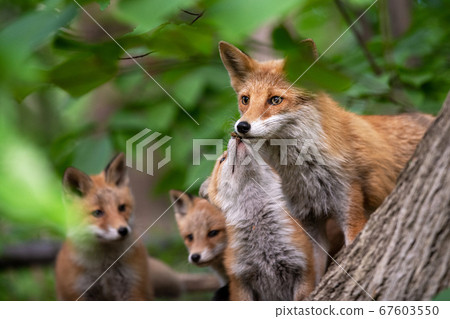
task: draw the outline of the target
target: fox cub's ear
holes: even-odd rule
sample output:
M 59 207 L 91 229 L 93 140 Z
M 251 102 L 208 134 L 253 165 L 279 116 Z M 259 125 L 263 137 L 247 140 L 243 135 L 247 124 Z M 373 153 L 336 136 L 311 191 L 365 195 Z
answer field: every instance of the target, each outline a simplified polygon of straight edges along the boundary
M 92 180 L 88 175 L 81 171 L 72 167 L 68 167 L 65 171 L 63 178 L 63 185 L 66 192 L 70 194 L 75 194 L 79 196 L 83 196 L 89 191 L 93 184 Z
M 202 184 L 200 187 L 199 192 L 199 196 L 203 198 L 208 200 L 209 199 L 208 194 L 208 189 L 211 177 L 208 177 Z
M 219 50 L 221 59 L 223 63 L 229 74 L 233 88 L 237 91 L 239 86 L 244 82 L 246 77 L 252 70 L 254 66 L 255 61 L 243 52 L 234 46 L 226 42 L 222 41 L 219 44 Z
M 193 201 L 193 197 L 190 195 L 177 190 L 170 190 L 170 198 L 174 206 L 175 213 L 177 218 L 182 217 L 184 217 L 187 213 Z
M 107 183 L 112 184 L 119 186 L 124 186 L 128 185 L 129 180 L 128 175 L 126 169 L 125 158 L 123 153 L 119 153 L 117 156 L 112 159 L 110 163 L 106 166 L 105 171 L 105 180 Z

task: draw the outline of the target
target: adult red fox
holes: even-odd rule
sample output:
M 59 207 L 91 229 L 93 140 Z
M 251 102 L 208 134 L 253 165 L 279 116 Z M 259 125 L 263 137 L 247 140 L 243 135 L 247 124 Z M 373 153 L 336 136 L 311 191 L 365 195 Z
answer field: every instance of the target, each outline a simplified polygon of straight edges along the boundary
M 237 95 L 241 118 L 235 123 L 235 131 L 247 143 L 258 149 L 261 156 L 281 177 L 283 190 L 292 214 L 304 224 L 308 233 L 314 237 L 316 244 L 315 251 L 319 277 L 324 271 L 326 263 L 324 252 L 328 247 L 325 231 L 325 220 L 331 216 L 338 222 L 345 236 L 346 245 L 350 244 L 365 225 L 370 214 L 379 206 L 394 187 L 397 177 L 414 151 L 417 144 L 434 118 L 428 115 L 418 113 L 389 116 L 362 116 L 346 111 L 327 95 L 323 93 L 314 94 L 293 86 L 287 81 L 283 70 L 284 60 L 258 62 L 228 43 L 220 42 L 219 49 L 221 58 L 230 76 L 231 84 Z

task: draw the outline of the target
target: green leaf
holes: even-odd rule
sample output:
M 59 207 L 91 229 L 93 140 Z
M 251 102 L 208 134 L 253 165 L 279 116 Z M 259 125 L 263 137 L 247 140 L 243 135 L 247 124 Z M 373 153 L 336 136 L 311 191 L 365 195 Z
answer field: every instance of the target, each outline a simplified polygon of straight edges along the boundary
M 141 114 L 134 112 L 119 112 L 114 114 L 110 121 L 109 126 L 114 130 L 141 130 L 147 127 L 146 117 Z
M 112 79 L 116 75 L 118 68 L 118 62 L 110 59 L 103 59 L 98 56 L 90 55 L 88 56 L 80 56 L 69 60 L 57 66 L 50 71 L 50 81 L 65 90 L 74 97 L 78 97 L 83 95 Z
M 173 88 L 173 91 L 176 92 L 176 97 L 183 107 L 187 110 L 191 110 L 196 108 L 195 104 L 199 98 L 206 84 L 205 80 L 206 80 L 202 72 L 195 71 L 188 74 L 183 77 L 177 82 Z
M 102 11 L 106 9 L 110 4 L 110 0 L 97 0 L 95 1 L 99 4 L 100 8 Z
M 164 24 L 152 33 L 150 40 L 152 50 L 156 50 L 155 55 L 160 55 L 165 58 L 170 57 L 176 57 L 181 59 L 185 59 L 195 57 L 199 55 L 205 55 L 209 56 L 213 50 L 217 50 L 217 44 L 213 28 L 198 27 L 195 25 L 189 25 L 183 24 L 179 25 L 171 24 Z M 175 41 L 172 39 L 178 39 Z
M 157 105 L 152 105 L 147 114 L 146 123 L 146 127 L 161 132 L 167 132 L 174 125 L 176 125 L 175 120 L 176 117 L 179 112 L 182 112 L 176 104 L 171 101 L 167 101 L 156 104 Z
M 0 132 L 2 139 L 0 146 L 0 175 L 2 179 L 0 186 L 0 218 L 26 225 L 32 226 L 36 229 L 42 227 L 60 235 L 64 233 L 66 222 L 66 209 L 62 200 L 60 180 L 54 172 L 51 161 L 46 157 L 44 152 L 21 136 L 14 128 L 9 121 L 3 121 L 4 109 L 2 109 Z M 6 99 L 3 93 L 0 98 L 2 107 L 6 107 L 12 102 Z
M 277 20 L 298 7 L 298 0 L 287 0 L 275 2 L 270 0 L 248 0 L 244 1 L 238 0 L 219 0 L 208 8 L 204 16 L 202 22 L 216 26 L 223 39 L 232 39 L 236 42 L 242 39 L 260 26 Z
M 430 72 L 424 73 L 420 73 L 414 74 L 412 71 L 405 73 L 400 73 L 400 79 L 405 83 L 407 83 L 413 85 L 413 86 L 418 88 L 423 84 L 433 79 L 434 78 L 434 74 Z
M 68 5 L 63 11 L 59 13 L 51 7 L 43 11 L 36 11 L 22 17 L 8 26 L 0 32 L 0 47 L 6 45 L 22 51 L 28 55 L 39 46 L 49 39 L 51 35 L 55 34 L 58 30 L 60 28 L 64 26 L 75 17 L 77 11 L 74 5 Z
M 436 296 L 431 300 L 435 301 L 450 301 L 450 288 L 447 288 L 442 291 Z
M 296 80 L 295 85 L 313 90 L 324 90 L 336 92 L 343 91 L 351 87 L 352 81 L 345 75 L 338 71 L 334 70 L 329 66 L 325 64 L 322 60 L 312 66 L 312 59 L 308 59 L 305 55 L 290 51 L 287 59 L 286 66 L 288 77 L 292 82 Z M 304 50 L 311 51 L 305 45 Z
M 272 33 L 273 45 L 275 49 L 285 51 L 289 50 L 293 50 L 299 46 L 295 43 L 292 38 L 285 26 L 281 25 L 274 29 Z
M 74 151 L 75 155 L 72 166 L 77 168 L 88 174 L 97 174 L 102 171 L 107 164 L 113 156 L 113 149 L 111 141 L 108 136 L 103 136 L 98 138 L 96 137 L 89 137 L 79 142 Z
M 414 106 L 419 106 L 423 104 L 425 100 L 425 95 L 422 91 L 418 90 L 410 89 L 406 89 L 405 92 L 406 94 L 412 102 Z
M 15 21 L 0 31 L 0 85 L 4 84 L 12 89 L 16 98 L 22 99 L 31 92 L 41 87 L 43 82 L 43 75 L 42 68 L 38 59 L 33 53 L 42 46 L 63 26 L 73 19 L 76 13 L 76 9 L 73 5 L 69 5 L 59 13 L 52 8 L 48 8 L 42 11 L 35 11 L 20 17 Z
M 118 18 L 137 27 L 132 34 L 138 34 L 147 32 L 166 22 L 171 15 L 178 13 L 181 9 L 190 7 L 192 5 L 197 1 L 193 0 L 172 0 L 168 1 L 156 0 L 151 1 L 145 0 L 128 0 L 124 1 L 120 1 L 114 13 Z
M 350 89 L 346 91 L 346 95 L 354 97 L 369 96 L 376 94 L 379 95 L 386 93 L 390 90 L 389 81 L 390 78 L 388 74 L 383 75 L 378 77 L 368 73 L 359 76 L 353 84 Z

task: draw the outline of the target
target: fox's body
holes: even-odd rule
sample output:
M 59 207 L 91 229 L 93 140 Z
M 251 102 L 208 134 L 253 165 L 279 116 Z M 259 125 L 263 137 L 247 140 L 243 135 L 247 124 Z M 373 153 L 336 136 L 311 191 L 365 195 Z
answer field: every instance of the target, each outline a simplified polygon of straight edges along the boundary
M 252 161 L 247 165 L 243 164 L 244 159 L 248 156 L 250 150 L 238 139 L 232 139 L 229 144 L 228 151 L 218 160 L 208 183 L 207 190 L 209 199 L 225 213 L 228 237 L 228 244 L 225 254 L 225 267 L 230 280 L 230 300 L 302 300 L 314 289 L 314 272 L 312 246 L 303 230 L 288 214 L 278 177 L 267 165 L 260 167 L 256 161 Z
M 283 191 L 287 199 L 289 208 L 294 216 L 303 222 L 307 230 L 319 244 L 315 248 L 318 278 L 325 271 L 326 257 L 323 249 L 328 250 L 328 244 L 325 233 L 325 220 L 331 216 L 338 222 L 345 236 L 346 245 L 351 243 L 364 226 L 370 214 L 378 207 L 393 188 L 400 172 L 414 151 L 417 144 L 432 121 L 432 116 L 421 114 L 407 114 L 392 116 L 360 116 L 345 110 L 324 93 L 312 94 L 292 86 L 285 78 L 283 70 L 284 61 L 279 60 L 264 62 L 257 62 L 234 47 L 222 42 L 220 46 L 221 57 L 231 77 L 231 83 L 238 96 L 241 117 L 235 125 L 236 132 L 248 143 L 259 149 L 259 153 L 268 164 L 274 168 L 281 178 Z M 287 154 L 280 156 L 283 147 Z
M 216 207 L 211 204 L 205 199 L 184 194 L 180 191 L 172 190 L 170 193 L 175 209 L 175 215 L 178 227 L 189 253 L 188 261 L 200 267 L 209 266 L 219 275 L 222 285 L 228 282 L 223 263 L 224 252 L 227 244 L 227 236 L 226 232 L 225 219 L 221 211 Z
M 117 245 L 112 249 L 109 247 L 88 251 L 82 251 L 75 245 L 70 242 L 66 242 L 58 256 L 56 269 L 57 283 L 57 293 L 60 300 L 101 300 L 110 300 L 114 301 L 125 300 L 153 300 L 153 294 L 147 260 L 147 254 L 145 248 L 141 243 L 137 243 L 102 276 L 103 272 L 109 268 L 116 260 L 128 247 L 133 242 L 124 242 L 123 245 Z
M 133 245 L 135 238 L 132 234 L 132 221 L 133 199 L 128 185 L 123 154 L 119 154 L 100 175 L 89 176 L 74 168 L 67 169 L 64 176 L 64 184 L 70 195 L 79 206 L 82 214 L 81 220 L 82 224 L 70 230 L 68 239 L 64 244 L 57 258 L 56 267 L 56 283 L 58 298 L 62 300 L 124 300 L 153 300 L 153 289 L 150 276 L 148 257 L 144 245 L 139 241 Z M 132 247 L 119 259 L 129 246 Z M 79 194 L 74 196 L 74 191 Z

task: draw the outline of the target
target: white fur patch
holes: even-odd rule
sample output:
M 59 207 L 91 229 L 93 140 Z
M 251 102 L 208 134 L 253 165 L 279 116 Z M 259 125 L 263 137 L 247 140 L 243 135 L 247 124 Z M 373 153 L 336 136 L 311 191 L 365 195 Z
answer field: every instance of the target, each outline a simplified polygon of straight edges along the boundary
M 118 230 L 110 226 L 109 225 L 107 229 L 104 229 L 94 225 L 89 225 L 88 228 L 91 232 L 93 234 L 99 239 L 105 241 L 114 241 L 122 238 L 123 237 L 119 234 Z M 128 232 L 132 232 L 129 226 L 127 226 Z

